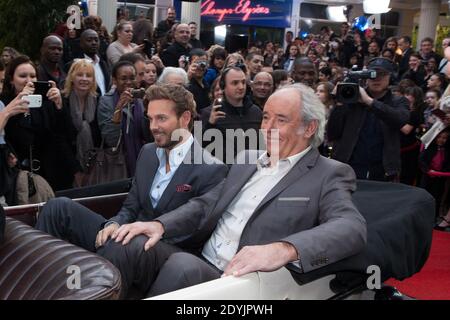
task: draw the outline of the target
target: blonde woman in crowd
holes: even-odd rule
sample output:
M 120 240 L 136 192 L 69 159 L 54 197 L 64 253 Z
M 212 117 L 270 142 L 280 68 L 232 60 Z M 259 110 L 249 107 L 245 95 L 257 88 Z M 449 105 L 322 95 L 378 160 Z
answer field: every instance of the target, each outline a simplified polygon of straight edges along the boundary
M 95 147 L 99 147 L 101 142 L 101 137 L 97 119 L 97 105 L 98 101 L 96 92 L 97 88 L 95 77 L 95 71 L 94 67 L 90 61 L 86 59 L 79 59 L 72 64 L 67 77 L 63 94 L 63 104 L 70 118 L 71 127 L 70 132 L 72 150 L 75 155 L 77 172 L 75 175 L 75 187 L 86 186 L 86 175 L 89 169 L 89 151 Z

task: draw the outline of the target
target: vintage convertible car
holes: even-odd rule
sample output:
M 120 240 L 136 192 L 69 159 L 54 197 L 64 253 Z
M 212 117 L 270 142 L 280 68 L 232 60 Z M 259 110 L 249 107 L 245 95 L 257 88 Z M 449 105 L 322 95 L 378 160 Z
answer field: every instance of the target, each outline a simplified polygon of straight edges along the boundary
M 434 222 L 434 199 L 424 190 L 399 184 L 358 181 L 358 189 L 353 196 L 354 203 L 366 219 L 368 228 L 368 242 L 366 248 L 359 254 L 325 267 L 303 274 L 299 274 L 287 267 L 274 272 L 255 272 L 239 278 L 227 277 L 205 283 L 151 298 L 155 300 L 162 299 L 186 300 L 191 299 L 234 299 L 364 299 L 373 298 L 373 291 L 369 291 L 390 278 L 402 280 L 420 271 L 427 259 L 431 245 L 432 233 Z M 32 229 L 24 224 L 34 225 L 36 217 L 43 204 L 7 208 L 7 225 L 6 242 L 0 245 L 0 299 L 115 299 L 119 297 L 120 277 L 117 271 L 111 264 L 100 257 Z M 130 186 L 130 181 L 121 181 L 116 183 L 95 187 L 61 192 L 57 196 L 67 196 L 101 214 L 108 218 L 116 214 L 125 199 Z M 66 290 L 66 282 L 68 275 L 57 272 L 50 266 L 58 263 L 58 267 L 82 264 L 82 284 L 79 289 Z M 57 247 L 39 242 L 42 237 Z M 85 267 L 81 261 L 90 260 Z M 41 263 L 32 263 L 41 258 Z

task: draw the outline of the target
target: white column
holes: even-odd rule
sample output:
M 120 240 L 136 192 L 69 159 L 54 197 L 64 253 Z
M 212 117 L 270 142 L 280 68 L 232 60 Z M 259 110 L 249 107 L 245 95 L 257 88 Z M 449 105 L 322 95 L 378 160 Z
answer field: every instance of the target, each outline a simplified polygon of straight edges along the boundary
M 103 22 L 107 29 L 110 33 L 112 32 L 117 22 L 116 20 L 117 18 L 117 10 L 118 6 L 117 4 L 117 0 L 98 0 L 98 15 L 102 18 Z
M 420 48 L 420 43 L 423 38 L 428 37 L 435 39 L 436 33 L 436 27 L 439 21 L 439 18 L 441 2 L 440 0 L 421 0 L 421 5 L 420 18 L 418 38 L 417 45 L 417 50 L 421 49 Z
M 298 36 L 298 34 L 300 26 L 300 6 L 303 1 L 304 0 L 293 0 L 292 6 L 291 19 L 291 24 L 290 28 L 285 28 L 285 34 L 288 30 L 289 31 L 293 32 L 294 36 L 294 38 Z M 286 43 L 284 43 L 284 48 L 286 48 Z
M 180 21 L 181 23 L 185 23 L 196 22 L 197 24 L 197 33 L 196 38 L 198 39 L 199 37 L 201 25 L 201 15 L 200 17 L 201 9 L 201 1 L 197 1 L 199 2 L 182 2 L 181 17 Z

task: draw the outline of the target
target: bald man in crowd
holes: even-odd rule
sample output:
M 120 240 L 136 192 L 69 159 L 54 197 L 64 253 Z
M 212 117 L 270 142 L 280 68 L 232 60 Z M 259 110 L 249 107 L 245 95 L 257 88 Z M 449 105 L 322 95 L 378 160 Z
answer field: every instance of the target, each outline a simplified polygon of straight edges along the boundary
M 190 29 L 189 25 L 185 24 L 179 24 L 175 27 L 174 36 L 174 43 L 167 48 L 167 49 L 162 52 L 161 57 L 162 61 L 166 67 L 179 67 L 179 60 L 182 55 L 188 57 L 191 49 L 191 47 L 189 43 L 190 39 Z
M 274 87 L 273 78 L 271 74 L 267 72 L 260 72 L 255 75 L 254 79 L 251 85 L 252 93 L 252 97 L 253 103 L 263 109 L 266 102 L 269 97 L 274 91 Z
M 50 35 L 44 39 L 40 51 L 41 55 L 41 59 L 40 64 L 37 69 L 38 69 L 38 81 L 54 81 L 57 85 L 60 90 L 62 88 L 62 84 L 66 78 L 66 74 L 63 69 L 62 65 L 63 47 L 63 42 L 58 36 Z

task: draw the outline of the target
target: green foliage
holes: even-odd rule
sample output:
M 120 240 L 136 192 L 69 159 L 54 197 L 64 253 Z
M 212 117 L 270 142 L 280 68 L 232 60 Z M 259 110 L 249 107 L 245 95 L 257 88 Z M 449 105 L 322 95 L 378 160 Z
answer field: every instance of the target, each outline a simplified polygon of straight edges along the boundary
M 53 32 L 59 23 L 63 22 L 68 6 L 77 3 L 77 1 L 71 0 L 0 0 L 0 50 L 5 46 L 15 47 L 21 53 L 28 55 L 33 59 L 39 58 L 39 49 L 42 41 L 49 33 Z
M 442 40 L 448 37 L 450 33 L 450 27 L 448 26 L 444 26 L 438 25 L 437 28 L 436 38 L 435 45 L 436 52 L 442 56 L 443 55 Z

